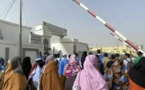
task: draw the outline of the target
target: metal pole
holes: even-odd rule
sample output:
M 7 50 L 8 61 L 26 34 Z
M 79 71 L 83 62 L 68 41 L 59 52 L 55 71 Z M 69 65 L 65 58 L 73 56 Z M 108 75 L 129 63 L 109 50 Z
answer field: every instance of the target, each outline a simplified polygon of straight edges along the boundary
M 22 57 L 22 0 L 19 0 L 20 8 L 19 6 L 20 11 L 19 13 L 20 15 L 19 19 L 20 17 L 19 26 L 19 56 Z

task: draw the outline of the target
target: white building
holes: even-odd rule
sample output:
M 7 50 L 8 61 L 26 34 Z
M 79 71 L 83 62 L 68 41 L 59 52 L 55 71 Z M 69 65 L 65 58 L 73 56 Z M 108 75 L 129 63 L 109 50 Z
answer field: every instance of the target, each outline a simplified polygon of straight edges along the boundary
M 7 60 L 13 58 L 14 56 L 18 56 L 18 51 L 19 47 L 18 49 L 19 39 L 19 28 L 18 24 L 13 23 L 1 20 L 0 21 L 0 36 L 1 34 L 0 38 L 1 36 L 0 45 L 0 56 L 4 58 L 7 62 Z M 32 45 L 34 44 L 29 44 L 29 35 L 31 31 L 32 28 L 30 27 L 23 26 L 22 29 L 22 42 L 23 54 L 24 58 L 26 56 L 30 56 L 32 60 L 35 60 L 37 53 L 38 55 L 40 50 L 41 51 L 43 52 L 43 45 L 36 44 Z
M 54 50 L 55 53 L 61 52 L 61 53 L 69 55 L 70 54 L 72 54 L 76 52 L 77 53 L 79 54 L 77 55 L 81 55 L 83 51 L 88 51 L 88 47 L 86 43 L 79 42 L 78 39 L 72 38 L 62 38 L 64 39 L 60 39 L 60 40 L 56 42 L 52 42 L 51 45 L 51 49 Z
M 43 55 L 44 50 L 45 52 L 49 52 L 50 46 L 50 39 L 52 35 L 56 35 L 62 37 L 66 36 L 67 32 L 66 32 L 67 30 L 51 24 L 44 22 L 41 25 L 37 26 L 36 26 L 35 30 L 31 30 L 33 29 L 30 27 L 23 26 L 22 29 L 22 45 L 23 57 L 28 56 L 32 57 L 31 58 L 31 62 L 33 63 L 36 58 L 36 57 L 41 51 Z M 0 57 L 2 57 L 7 61 L 9 59 L 13 58 L 13 57 L 18 55 L 19 33 L 19 28 L 18 24 L 13 23 L 11 22 L 0 20 Z
M 40 52 L 43 54 L 44 52 L 48 53 L 52 52 L 52 53 L 54 52 L 49 50 L 54 50 L 53 49 L 53 48 L 57 51 L 62 51 L 62 53 L 69 54 L 71 54 L 75 52 L 79 53 L 79 54 L 83 52 L 88 50 L 87 44 L 79 42 L 77 39 L 70 38 L 66 38 L 62 39 L 63 37 L 67 35 L 67 30 L 65 29 L 54 25 L 46 22 L 44 22 L 40 25 L 36 26 L 34 30 L 30 27 L 23 26 L 22 29 L 22 45 L 23 57 L 28 56 L 32 59 L 31 60 L 32 64 L 35 60 L 37 55 L 41 53 Z M 7 60 L 19 55 L 18 53 L 19 49 L 18 44 L 19 46 L 19 25 L 11 22 L 0 20 L 0 57 L 3 57 L 7 62 Z M 52 46 L 50 44 L 50 38 L 53 36 L 51 35 L 59 36 L 60 38 L 59 42 L 52 43 Z M 52 49 L 50 48 L 52 47 Z

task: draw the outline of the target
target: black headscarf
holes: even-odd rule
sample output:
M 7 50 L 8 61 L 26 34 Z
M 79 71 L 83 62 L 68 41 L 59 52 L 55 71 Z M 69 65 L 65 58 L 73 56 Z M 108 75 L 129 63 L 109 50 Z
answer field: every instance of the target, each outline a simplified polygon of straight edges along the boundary
M 113 61 L 109 61 L 106 66 L 107 67 L 110 69 L 112 66 L 114 62 Z
M 16 73 L 24 74 L 22 68 L 21 63 L 22 59 L 19 57 L 15 57 L 9 61 L 11 61 L 11 67 L 15 74 Z
M 131 68 L 128 74 L 129 74 L 130 79 L 135 83 L 140 86 L 145 88 L 145 57 L 142 57 L 138 63 L 134 65 L 135 66 Z
M 32 65 L 31 67 L 31 62 L 30 57 L 26 57 L 23 59 L 22 66 L 25 76 L 27 77 L 28 80 L 28 76 L 30 72 Z
M 82 69 L 83 67 L 83 65 L 87 55 L 87 52 L 85 50 L 82 54 L 81 59 Z

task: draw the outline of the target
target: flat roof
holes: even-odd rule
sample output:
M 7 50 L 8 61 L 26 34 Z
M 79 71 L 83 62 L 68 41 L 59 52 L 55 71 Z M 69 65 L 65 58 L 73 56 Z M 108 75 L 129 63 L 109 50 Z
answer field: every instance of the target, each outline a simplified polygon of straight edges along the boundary
M 0 19 L 0 23 L 1 22 L 9 24 L 16 26 L 19 26 L 19 24 L 15 23 L 9 21 L 3 20 Z M 24 26 L 22 24 L 23 29 L 24 28 L 32 29 L 32 27 Z

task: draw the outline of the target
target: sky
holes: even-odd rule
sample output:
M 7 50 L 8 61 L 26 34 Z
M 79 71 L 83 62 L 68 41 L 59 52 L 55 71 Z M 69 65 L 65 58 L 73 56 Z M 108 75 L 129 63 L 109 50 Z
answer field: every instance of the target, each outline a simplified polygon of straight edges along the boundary
M 50 23 L 67 29 L 68 34 L 67 37 L 77 38 L 80 42 L 88 43 L 88 45 L 92 47 L 105 46 L 115 46 L 117 45 L 117 41 L 114 37 L 110 35 L 110 30 L 107 28 L 101 23 L 96 19 L 94 18 L 89 14 L 81 7 L 77 4 L 71 0 L 23 0 L 23 25 L 33 27 L 42 23 L 42 21 L 45 21 Z M 102 18 L 108 23 L 115 28 L 126 37 L 134 43 L 137 44 L 145 44 L 145 36 L 144 38 L 145 30 L 145 0 L 79 0 L 95 13 Z M 19 0 L 16 0 L 13 6 L 8 14 L 4 20 L 5 20 L 17 23 L 19 22 Z M 12 0 L 0 0 L 0 19 L 2 19 L 3 18 L 5 14 L 2 15 L 5 9 L 11 1 Z M 53 37 L 53 41 L 58 39 L 58 37 Z M 119 46 L 123 44 L 118 41 Z M 24 13 L 25 10 L 25 15 Z

